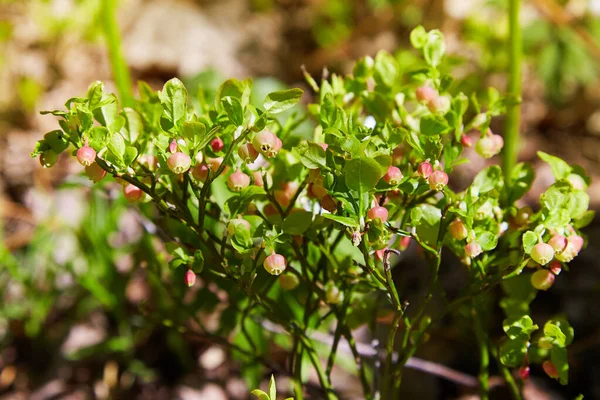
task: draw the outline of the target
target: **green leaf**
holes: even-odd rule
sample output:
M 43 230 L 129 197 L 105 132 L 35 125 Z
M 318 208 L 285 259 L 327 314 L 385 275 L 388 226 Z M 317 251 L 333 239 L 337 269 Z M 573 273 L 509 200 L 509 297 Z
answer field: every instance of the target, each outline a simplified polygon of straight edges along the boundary
M 173 78 L 165 83 L 162 90 L 158 94 L 161 103 L 164 109 L 163 113 L 164 117 L 174 125 L 176 125 L 184 120 L 187 114 L 188 94 L 186 89 L 182 82 L 178 78 Z
M 544 225 L 548 228 L 562 228 L 566 226 L 570 221 L 570 215 L 567 209 L 558 209 L 551 212 L 547 219 L 544 221 Z
M 48 132 L 44 136 L 44 140 L 47 145 L 57 154 L 59 154 L 63 151 L 69 146 L 69 142 L 67 141 L 64 133 L 60 130 L 56 130 Z
M 112 137 L 109 144 L 108 145 L 109 150 L 116 156 L 122 161 L 125 153 L 126 146 L 123 138 L 120 133 L 115 133 Z
M 538 329 L 538 326 L 534 324 L 530 316 L 526 315 L 522 315 L 524 316 L 508 318 L 503 321 L 503 328 L 505 332 L 510 339 L 515 339 L 523 335 L 529 338 L 532 332 Z
M 474 179 L 472 186 L 473 189 L 476 189 L 478 195 L 482 193 L 486 193 L 503 184 L 502 171 L 499 166 L 494 165 L 487 168 L 479 172 Z
M 551 350 L 550 354 L 552 362 L 556 368 L 559 374 L 559 378 L 558 379 L 561 385 L 565 385 L 568 384 L 568 374 L 569 368 L 566 348 L 560 348 L 556 347 Z
M 580 229 L 585 227 L 591 223 L 594 220 L 595 216 L 595 211 L 591 210 L 588 210 L 580 217 L 573 224 L 575 228 Z
M 356 158 L 346 162 L 344 169 L 345 182 L 348 188 L 360 192 L 367 192 L 374 188 L 379 180 L 384 175 L 379 165 L 375 160 L 367 158 Z
M 417 207 L 421 210 L 422 214 L 420 219 L 424 220 L 430 227 L 432 227 L 439 223 L 440 219 L 441 221 L 442 214 L 440 209 L 430 204 L 422 204 Z M 411 216 L 412 218 L 412 211 Z
M 359 226 L 358 222 L 354 219 L 353 218 L 340 216 L 329 214 L 322 214 L 322 217 L 336 222 L 348 227 L 355 228 Z
M 251 394 L 255 395 L 259 400 L 271 400 L 268 395 L 264 391 L 257 389 L 251 391 Z
M 195 273 L 199 273 L 203 271 L 204 265 L 204 259 L 203 255 L 202 250 L 197 250 L 194 254 L 194 259 L 191 267 L 192 269 Z
M 127 166 L 131 165 L 136 158 L 138 154 L 138 149 L 132 146 L 128 146 L 125 150 L 123 157 L 123 161 L 126 166 Z
M 419 25 L 411 31 L 410 36 L 410 41 L 412 45 L 415 49 L 421 49 L 426 43 L 428 38 L 427 33 L 423 26 Z
M 541 195 L 540 200 L 541 204 L 548 210 L 552 212 L 557 210 L 561 208 L 566 205 L 573 190 L 571 185 L 566 181 L 558 181 L 551 186 Z
M 427 41 L 423 47 L 423 53 L 426 61 L 429 65 L 433 67 L 437 67 L 440 63 L 445 53 L 445 45 L 443 35 L 439 30 L 430 30 L 427 35 Z
M 374 66 L 374 73 L 373 75 L 375 80 L 378 85 L 382 85 L 388 87 L 392 87 L 397 79 L 397 70 L 396 61 L 392 55 L 385 51 L 379 51 L 376 56 Z
M 513 203 L 527 193 L 531 187 L 535 174 L 533 168 L 530 164 L 526 163 L 518 163 L 514 168 L 511 174 L 511 179 L 509 198 L 509 204 Z
M 552 321 L 548 321 L 544 326 L 543 333 L 544 331 L 544 337 L 555 346 L 562 347 L 566 347 L 566 343 L 567 339 L 566 335 L 562 331 L 560 327 L 556 322 Z
M 229 96 L 227 96 L 221 99 L 222 105 L 230 120 L 235 126 L 241 126 L 243 123 L 244 115 L 244 111 L 240 101 L 238 98 Z
M 535 232 L 531 231 L 527 231 L 523 236 L 523 247 L 526 254 L 530 254 L 531 250 L 538 242 L 538 236 Z
M 269 395 L 270 399 L 275 400 L 276 400 L 276 385 L 274 375 L 271 375 L 269 386 Z
M 196 121 L 187 121 L 183 123 L 183 136 L 185 139 L 187 144 L 190 149 L 198 149 L 203 142 L 209 143 L 212 138 L 207 141 L 205 140 L 206 132 L 206 126 L 202 122 Z
M 557 180 L 566 179 L 571 172 L 571 167 L 566 162 L 559 158 L 538 150 L 537 154 L 541 159 L 550 165 L 553 174 Z
M 100 102 L 102 102 L 104 85 L 101 81 L 97 81 L 92 83 L 88 89 L 87 95 L 87 99 L 88 107 L 91 110 L 95 109 Z
M 117 120 L 118 110 L 118 106 L 116 96 L 113 94 L 103 95 L 102 106 L 93 110 L 93 117 L 102 125 L 113 131 L 115 122 Z M 81 113 L 80 116 L 81 119 Z
M 293 89 L 285 90 L 273 92 L 267 95 L 263 104 L 265 111 L 271 114 L 275 114 L 280 113 L 289 109 L 298 103 L 303 93 L 302 89 L 295 88 Z
M 577 190 L 572 193 L 569 199 L 567 206 L 569 214 L 568 214 L 571 218 L 575 219 L 581 216 L 588 210 L 590 202 L 590 198 L 588 194 L 581 190 Z
M 520 337 L 513 340 L 507 340 L 502 343 L 499 350 L 500 356 L 500 360 L 502 363 L 504 365 L 511 368 L 515 368 L 523 365 L 524 360 L 527 353 L 527 349 L 528 339 L 526 338 Z
M 128 138 L 129 143 L 134 143 L 143 132 L 144 128 L 141 116 L 134 110 L 130 108 L 126 108 L 122 111 L 125 118 L 125 126 L 127 130 L 128 134 Z
M 230 216 L 234 216 L 240 213 L 245 212 L 249 204 L 253 201 L 263 197 L 267 194 L 262 187 L 253 185 L 243 188 L 239 195 L 235 195 L 229 198 L 225 203 L 225 208 L 228 212 Z
M 432 115 L 427 115 L 421 118 L 420 123 L 420 133 L 427 136 L 438 135 L 448 132 L 451 129 L 447 122 L 442 116 L 438 115 L 430 114 Z
M 315 143 L 306 141 L 302 141 L 296 149 L 298 153 L 301 162 L 306 168 L 310 169 L 327 168 L 326 159 L 326 154 L 322 147 Z
M 490 232 L 484 232 L 479 232 L 476 236 L 476 241 L 481 247 L 483 251 L 489 251 L 494 249 L 497 245 L 498 241 L 498 236 Z
M 296 211 L 287 216 L 283 222 L 282 226 L 282 230 L 286 233 L 292 235 L 301 235 L 309 228 L 312 223 L 312 219 L 313 217 L 312 213 L 305 211 Z

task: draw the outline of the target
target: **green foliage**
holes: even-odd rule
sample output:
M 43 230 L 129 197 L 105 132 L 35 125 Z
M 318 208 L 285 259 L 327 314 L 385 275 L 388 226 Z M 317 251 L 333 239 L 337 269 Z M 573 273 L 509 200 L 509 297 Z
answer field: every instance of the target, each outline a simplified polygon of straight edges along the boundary
M 299 139 L 301 89 L 270 91 L 257 104 L 251 81 L 226 80 L 214 93 L 214 99 L 205 98 L 208 90 L 191 99 L 183 83 L 173 78 L 157 94 L 141 82 L 140 96 L 130 108 L 119 109 L 115 96 L 105 93 L 101 83 L 92 84 L 86 97 L 67 100 L 64 111 L 48 112 L 59 118 L 60 130 L 50 132 L 37 145 L 32 155 L 58 154 L 71 146 L 79 149 L 87 141 L 97 152 L 96 164 L 111 175 L 145 192 L 142 202 L 151 202 L 166 218 L 162 227 L 173 240 L 166 245 L 173 271 L 192 269 L 200 279 L 229 293 L 228 306 L 220 317 L 219 336 L 234 335 L 235 353 L 249 382 L 257 382 L 264 370 L 255 357 L 264 357 L 271 336 L 284 336 L 297 359 L 294 381 L 298 394 L 305 379 L 303 363 L 311 363 L 329 400 L 337 397 L 331 383 L 331 367 L 323 370 L 309 332 L 322 327 L 321 310 L 337 322 L 337 337 L 350 335 L 350 328 L 368 324 L 379 311 L 407 318 L 403 354 L 413 354 L 435 321 L 425 309 L 435 290 L 444 246 L 469 268 L 469 282 L 461 302 L 503 282 L 507 296 L 500 302 L 508 317 L 502 325 L 507 336 L 498 344 L 500 362 L 507 367 L 523 366 L 538 328 L 528 312 L 536 293 L 525 270 L 532 247 L 556 234 L 578 239 L 577 227 L 589 220 L 586 175 L 578 168 L 541 152 L 540 157 L 550 164 L 558 180 L 541 196 L 541 210 L 524 214 L 515 203 L 530 189 L 534 170 L 521 163 L 505 179 L 502 169 L 495 165 L 480 171 L 466 191 L 456 192 L 446 185 L 449 172 L 463 161 L 461 136 L 469 129 L 480 129 L 483 137 L 492 118 L 502 113 L 512 101 L 491 88 L 484 99 L 452 91 L 453 79 L 441 70 L 445 49 L 442 33 L 417 27 L 409 38 L 424 61 L 413 71 L 385 51 L 359 61 L 350 76 L 333 75 L 320 83 L 315 102 L 306 108 L 316 125 L 308 138 Z M 418 315 L 402 315 L 405 308 L 391 275 L 387 257 L 402 237 L 409 237 L 422 247 L 435 275 Z M 566 383 L 566 349 L 573 336 L 566 322 L 545 324 L 542 343 L 553 348 L 549 353 L 560 372 L 560 382 Z M 389 347 L 384 391 L 394 390 L 391 377 L 400 375 L 407 358 L 393 361 Z M 189 156 L 192 168 L 177 175 L 167 166 L 174 152 Z M 237 153 L 242 144 L 262 153 L 256 162 L 246 163 Z M 447 227 L 459 218 L 469 234 L 456 240 Z M 249 179 L 236 193 L 227 188 L 233 172 Z M 292 290 L 274 281 L 277 274 L 293 275 L 298 284 Z M 289 334 L 268 334 L 259 328 L 262 321 L 279 326 Z M 358 369 L 367 399 L 373 394 L 363 366 Z M 385 176 L 393 165 L 404 177 L 393 185 Z M 259 398 L 274 400 L 274 393 L 255 392 Z M 346 318 L 350 304 L 367 304 L 355 310 Z M 428 162 L 433 170 L 425 174 L 418 168 Z M 386 215 L 372 211 L 381 201 Z M 335 360 L 336 347 L 327 358 L 331 366 Z M 199 295 L 191 306 L 202 308 Z M 222 149 L 213 145 L 215 138 L 224 144 Z M 143 212 L 150 216 L 153 208 L 143 206 Z M 308 76 L 311 87 L 318 84 Z

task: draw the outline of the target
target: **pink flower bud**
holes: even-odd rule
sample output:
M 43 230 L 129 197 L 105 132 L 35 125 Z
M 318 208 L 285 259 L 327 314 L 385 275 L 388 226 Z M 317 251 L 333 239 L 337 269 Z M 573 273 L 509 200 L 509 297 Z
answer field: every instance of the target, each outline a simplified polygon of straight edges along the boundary
M 437 96 L 428 102 L 427 106 L 429 110 L 433 113 L 444 111 L 448 110 L 450 106 L 450 100 L 448 97 L 444 96 Z
M 253 175 L 253 184 L 256 186 L 263 187 L 264 185 L 263 177 L 259 171 L 256 171 L 252 173 Z
M 250 184 L 250 177 L 239 170 L 237 170 L 229 176 L 227 184 L 230 190 L 235 192 L 239 192 Z
M 542 367 L 545 373 L 550 377 L 554 379 L 556 379 L 559 377 L 559 373 L 556 367 L 551 361 L 547 360 L 543 362 Z
M 388 216 L 388 210 L 384 207 L 378 206 L 376 206 L 367 211 L 367 218 L 370 220 L 380 219 L 382 223 L 386 223 Z
M 488 130 L 487 134 L 477 142 L 475 149 L 478 154 L 482 157 L 487 159 L 492 157 L 500 152 L 503 146 L 503 139 L 500 135 L 496 135 L 490 132 L 492 130 Z
M 530 255 L 533 260 L 541 265 L 545 265 L 553 259 L 555 254 L 554 250 L 552 246 L 546 243 L 537 243 L 531 250 Z
M 554 260 L 549 264 L 549 268 L 551 272 L 555 275 L 559 275 L 562 270 L 562 263 L 561 265 L 560 261 Z
M 416 97 L 419 102 L 425 102 L 429 103 L 430 102 L 438 97 L 438 94 L 437 90 L 428 86 L 422 86 L 418 88 L 417 88 L 415 92 Z
M 213 173 L 216 173 L 223 161 L 223 158 L 219 157 L 217 158 L 207 158 L 207 160 L 206 161 L 210 168 Z
M 467 228 L 461 219 L 456 219 L 450 224 L 449 229 L 451 235 L 454 239 L 458 240 L 462 240 L 468 237 L 468 232 Z
M 297 276 L 291 273 L 285 273 L 287 274 L 281 274 L 278 278 L 279 284 L 283 290 L 292 290 L 296 288 L 299 284 L 299 280 Z
M 87 145 L 87 141 L 86 140 L 86 144 L 82 147 L 78 149 L 77 154 L 77 158 L 80 164 L 84 166 L 89 166 L 95 162 L 96 152 L 95 150 Z
M 127 185 L 123 186 L 123 191 L 124 195 L 128 202 L 133 203 L 139 201 L 142 197 L 144 193 L 141 189 L 134 185 L 128 183 Z
M 273 254 L 265 258 L 263 265 L 265 269 L 269 274 L 274 275 L 280 275 L 286 268 L 286 261 L 285 257 L 277 253 L 273 253 Z
M 383 261 L 386 249 L 379 249 L 374 252 L 376 259 L 380 261 Z
M 519 369 L 519 375 L 522 381 L 523 379 L 524 381 L 528 379 L 530 374 L 530 367 L 527 365 L 523 366 Z
M 394 166 L 390 166 L 387 171 L 383 178 L 384 181 L 389 184 L 394 186 L 398 184 L 403 177 L 403 175 L 399 168 L 398 168 Z
M 94 163 L 90 165 L 85 167 L 85 172 L 89 179 L 96 183 L 103 179 L 106 175 L 106 171 L 100 167 L 97 163 Z
M 538 290 L 547 290 L 553 285 L 555 278 L 554 274 L 548 270 L 544 269 L 540 269 L 532 274 L 531 279 L 531 283 L 534 288 Z
M 412 238 L 409 236 L 404 236 L 400 239 L 399 246 L 399 250 L 402 251 L 406 250 L 410 244 Z
M 196 274 L 190 269 L 189 268 L 185 274 L 184 281 L 187 286 L 190 287 L 194 286 L 194 285 L 196 281 Z
M 468 148 L 472 147 L 473 141 L 471 137 L 465 134 L 464 133 L 461 137 L 461 143 L 463 147 Z
M 553 248 L 556 253 L 561 253 L 566 249 L 568 242 L 567 238 L 561 235 L 554 235 L 548 242 L 549 245 Z
M 224 146 L 224 143 L 222 139 L 217 137 L 218 138 L 214 138 L 211 142 L 210 145 L 213 152 L 217 153 L 223 150 Z
M 429 177 L 428 180 L 431 190 L 435 190 L 440 191 L 447 185 L 448 181 L 448 175 L 444 172 L 440 170 L 436 170 L 438 171 L 434 171 Z
M 324 143 L 319 143 L 319 146 L 325 151 L 327 151 L 328 147 L 328 144 Z
M 242 160 L 246 163 L 251 163 L 255 161 L 258 156 L 258 153 L 254 147 L 251 143 L 246 143 L 242 145 L 241 145 L 239 149 L 238 150 L 238 154 Z
M 171 141 L 169 145 L 169 151 L 170 153 L 174 153 L 177 152 L 178 147 L 177 140 L 176 141 L 175 139 Z
M 191 159 L 189 155 L 182 152 L 176 152 L 171 154 L 167 160 L 167 164 L 169 168 L 173 173 L 177 174 L 181 174 L 187 172 L 191 165 Z
M 260 131 L 254 138 L 252 143 L 256 150 L 260 152 L 266 157 L 271 158 L 275 156 L 281 147 L 281 142 L 273 132 L 267 131 Z
M 242 226 L 246 228 L 249 232 L 251 230 L 251 226 L 249 222 L 246 220 L 242 218 L 234 218 L 236 219 L 231 219 L 228 224 L 228 233 L 231 237 L 235 234 L 235 230 L 237 226 Z
M 420 164 L 417 169 L 417 174 L 424 179 L 428 179 L 429 177 L 433 172 L 433 168 L 431 164 L 429 162 L 425 161 Z
M 584 244 L 584 240 L 581 236 L 577 235 L 573 235 L 569 236 L 568 240 L 574 247 L 575 252 L 578 254 L 581 250 L 582 249 Z
M 198 164 L 192 168 L 192 176 L 197 180 L 201 182 L 205 182 L 208 177 L 209 171 L 209 167 L 205 164 Z
M 357 247 L 359 246 L 362 241 L 362 234 L 358 229 L 353 231 L 352 230 L 351 239 L 351 240 L 354 246 Z
M 481 247 L 477 242 L 474 241 L 467 244 L 464 249 L 465 250 L 465 254 L 467 257 L 474 258 L 480 255 L 483 251 Z

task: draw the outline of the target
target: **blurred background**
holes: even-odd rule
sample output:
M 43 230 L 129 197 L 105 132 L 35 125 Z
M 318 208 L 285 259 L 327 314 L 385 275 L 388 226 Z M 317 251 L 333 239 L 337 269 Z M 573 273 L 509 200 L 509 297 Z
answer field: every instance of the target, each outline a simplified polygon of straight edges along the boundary
M 191 295 L 174 282 L 165 290 L 150 263 L 165 263 L 164 245 L 153 233 L 152 223 L 127 206 L 115 188 L 93 189 L 74 159 L 62 158 L 54 169 L 42 169 L 38 160 L 29 157 L 36 141 L 58 126 L 55 117 L 39 115 L 40 110 L 60 109 L 68 98 L 83 95 L 92 81 L 101 80 L 113 91 L 110 66 L 100 19 L 103 0 L 0 0 L 0 301 L 0 399 L 79 399 L 92 398 L 203 399 L 248 398 L 248 371 L 242 371 L 223 349 L 207 338 L 169 328 L 185 318 L 174 311 L 179 301 L 188 304 Z M 145 80 L 157 88 L 174 75 L 183 79 L 192 95 L 199 88 L 214 92 L 223 79 L 253 77 L 258 93 L 290 86 L 305 87 L 301 66 L 318 79 L 324 72 L 350 73 L 354 59 L 386 49 L 408 67 L 416 55 L 409 50 L 408 34 L 418 24 L 443 31 L 450 56 L 446 66 L 457 78 L 454 90 L 483 92 L 491 85 L 504 92 L 508 59 L 505 44 L 507 36 L 506 0 L 120 0 L 118 16 L 125 56 L 134 79 Z M 535 151 L 543 150 L 585 167 L 593 180 L 589 193 L 595 210 L 600 204 L 600 0 L 528 0 L 522 5 L 523 45 L 525 49 L 521 160 L 533 163 L 538 171 L 531 204 L 552 180 L 549 169 L 536 160 Z M 577 335 L 570 352 L 571 384 L 564 389 L 540 374 L 529 383 L 530 399 L 571 398 L 582 392 L 589 398 L 600 398 L 600 315 L 597 304 L 600 299 L 600 220 L 586 228 L 591 243 L 552 290 L 539 296 L 532 309 L 541 317 L 557 310 L 567 315 Z M 459 328 L 440 333 L 421 355 L 475 376 L 478 366 Z M 407 381 L 406 398 L 469 398 L 469 393 L 438 379 L 414 371 Z M 218 307 L 221 293 L 209 287 L 200 287 L 192 294 L 203 299 L 208 321 Z M 338 379 L 348 380 L 346 398 L 359 398 L 360 386 L 342 371 Z M 468 178 L 484 166 L 476 160 L 457 173 Z M 451 282 L 454 274 L 448 265 L 445 279 Z M 494 123 L 496 133 L 502 133 L 502 120 Z M 224 324 L 222 315 L 214 324 Z M 259 374 L 253 382 L 264 382 Z

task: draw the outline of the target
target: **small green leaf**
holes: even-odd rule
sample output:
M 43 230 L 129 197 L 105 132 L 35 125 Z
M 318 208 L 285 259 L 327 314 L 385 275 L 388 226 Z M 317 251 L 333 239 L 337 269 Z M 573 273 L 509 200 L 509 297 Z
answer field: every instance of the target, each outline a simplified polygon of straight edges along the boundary
M 541 195 L 540 200 L 541 204 L 548 210 L 552 212 L 557 210 L 563 207 L 569 200 L 569 198 L 573 190 L 571 185 L 566 181 L 558 181 L 551 186 Z
M 511 178 L 510 179 L 511 183 L 510 185 L 509 202 L 511 204 L 525 195 L 529 190 L 535 177 L 535 174 L 533 168 L 530 164 L 526 163 L 518 163 L 514 168 L 511 174 Z
M 252 391 L 251 394 L 255 395 L 259 400 L 271 400 L 268 395 L 264 391 L 257 389 L 256 389 Z
M 367 192 L 374 188 L 379 180 L 384 175 L 379 165 L 375 160 L 367 158 L 357 158 L 347 161 L 344 167 L 344 173 L 346 184 L 349 189 L 361 192 Z
M 502 343 L 499 350 L 500 355 L 500 359 L 503 365 L 511 368 L 515 368 L 521 366 L 525 360 L 525 357 L 527 353 L 527 349 L 528 339 L 526 338 L 520 337 L 513 340 L 507 340 Z
M 535 232 L 531 231 L 527 231 L 523 236 L 523 247 L 526 254 L 530 253 L 532 248 L 538 243 L 538 236 Z
M 577 190 L 572 193 L 569 199 L 567 206 L 568 210 L 568 214 L 570 217 L 575 219 L 581 216 L 588 210 L 590 202 L 590 198 L 588 194 L 581 190 Z
M 510 339 L 515 339 L 520 336 L 525 335 L 528 339 L 532 332 L 538 329 L 538 326 L 534 324 L 530 316 L 526 315 L 522 315 L 524 316 L 508 318 L 503 321 L 503 328 L 505 332 Z
M 353 218 L 340 216 L 329 214 L 323 214 L 322 217 L 336 222 L 348 227 L 355 228 L 359 226 L 358 222 L 354 219 Z
M 302 141 L 296 149 L 298 153 L 300 160 L 305 167 L 309 169 L 327 168 L 326 159 L 326 154 L 322 147 L 318 144 L 306 141 Z
M 275 400 L 276 400 L 276 384 L 275 382 L 274 375 L 271 375 L 269 386 L 269 395 L 270 399 Z
M 560 347 L 565 347 L 566 345 L 567 337 L 562 331 L 560 327 L 556 322 L 552 321 L 548 321 L 544 326 L 543 333 L 544 331 L 544 336 L 550 342 L 554 345 Z
M 283 222 L 282 226 L 282 230 L 286 233 L 292 235 L 301 235 L 309 228 L 312 223 L 312 219 L 313 217 L 312 213 L 305 211 L 296 211 L 287 216 Z
M 397 75 L 397 65 L 396 61 L 392 55 L 385 51 L 379 51 L 376 56 L 374 66 L 374 73 L 373 75 L 375 80 L 378 85 L 382 85 L 388 87 L 392 87 L 396 81 Z
M 430 114 L 432 115 L 427 115 L 421 118 L 420 123 L 420 133 L 427 136 L 438 135 L 448 132 L 451 129 L 447 122 L 442 116 L 438 115 Z
M 557 180 L 566 179 L 571 172 L 571 167 L 566 162 L 559 158 L 538 150 L 537 154 L 541 159 L 550 165 L 553 174 Z
M 271 114 L 275 114 L 280 113 L 289 109 L 297 104 L 302 96 L 303 92 L 301 89 L 295 88 L 293 89 L 285 90 L 273 92 L 267 95 L 265 99 L 264 104 L 265 111 Z
M 184 120 L 187 114 L 188 94 L 186 89 L 182 82 L 178 78 L 173 78 L 165 83 L 162 90 L 158 94 L 159 98 L 164 109 L 163 113 L 164 117 L 174 125 L 176 125 Z
M 124 155 L 126 147 L 125 142 L 123 138 L 120 133 L 115 133 L 112 137 L 109 144 L 108 145 L 109 150 L 116 156 L 120 159 L 123 160 Z
M 427 33 L 423 26 L 419 25 L 411 31 L 410 36 L 410 41 L 412 45 L 415 49 L 420 49 L 426 44 L 428 37 L 427 38 Z
M 551 350 L 550 354 L 552 362 L 556 368 L 559 374 L 559 378 L 558 379 L 561 385 L 565 385 L 568 384 L 568 374 L 569 368 L 566 348 L 560 348 L 556 347 Z
M 49 132 L 44 135 L 44 140 L 47 145 L 57 154 L 59 154 L 63 151 L 69 146 L 69 142 L 67 141 L 64 133 L 60 130 L 55 130 L 50 132 Z
M 426 61 L 429 65 L 433 67 L 437 67 L 440 63 L 445 53 L 445 46 L 443 34 L 438 30 L 430 30 L 427 35 L 427 41 L 424 45 L 423 49 L 423 53 Z
M 494 165 L 484 169 L 478 173 L 474 179 L 472 186 L 473 189 L 476 189 L 478 195 L 484 193 L 486 193 L 503 184 L 502 171 L 499 166 Z
M 243 124 L 244 112 L 240 100 L 235 97 L 227 96 L 221 99 L 222 105 L 230 120 L 235 126 L 240 126 Z
M 136 158 L 138 154 L 138 149 L 132 146 L 128 146 L 125 150 L 123 157 L 123 161 L 126 166 L 127 166 L 131 165 Z
M 481 247 L 483 251 L 489 251 L 494 249 L 497 245 L 498 241 L 498 236 L 490 232 L 479 232 L 476 237 L 476 241 Z
M 196 121 L 187 121 L 183 123 L 183 136 L 185 139 L 187 144 L 190 149 L 197 149 L 204 140 L 206 133 L 206 126 L 202 122 Z M 207 143 L 213 139 L 211 138 Z

